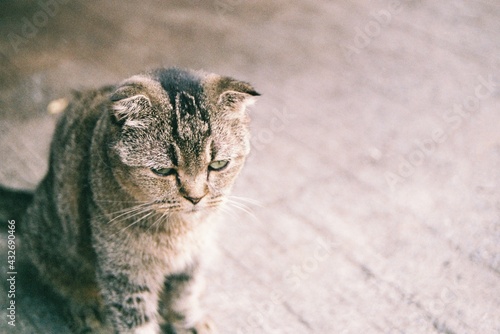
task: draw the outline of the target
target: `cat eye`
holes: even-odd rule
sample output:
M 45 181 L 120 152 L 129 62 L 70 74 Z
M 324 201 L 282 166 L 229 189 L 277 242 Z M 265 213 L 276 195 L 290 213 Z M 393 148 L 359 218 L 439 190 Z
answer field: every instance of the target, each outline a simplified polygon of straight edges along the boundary
M 229 161 L 227 160 L 217 160 L 219 161 L 214 161 L 209 164 L 209 168 L 210 170 L 219 171 L 224 169 L 229 163 Z
M 151 171 L 157 175 L 162 176 L 168 176 L 173 174 L 176 172 L 174 168 L 167 168 L 153 169 L 152 167 Z

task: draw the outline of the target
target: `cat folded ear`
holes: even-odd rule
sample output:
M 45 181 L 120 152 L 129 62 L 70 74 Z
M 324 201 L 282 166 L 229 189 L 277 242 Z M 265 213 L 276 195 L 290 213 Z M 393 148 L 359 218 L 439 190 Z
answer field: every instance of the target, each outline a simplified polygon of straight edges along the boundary
M 111 109 L 112 107 L 112 120 L 119 125 L 125 125 L 135 127 L 141 127 L 142 123 L 138 120 L 142 110 L 149 108 L 152 106 L 150 99 L 141 92 L 140 88 L 132 85 L 120 86 L 111 96 L 110 99 L 112 102 Z
M 247 106 L 253 104 L 255 101 L 257 96 L 261 96 L 249 83 L 238 81 L 228 77 L 222 77 L 218 84 L 218 90 L 219 94 L 218 98 L 217 105 L 227 110 L 231 110 L 237 112 L 243 112 Z

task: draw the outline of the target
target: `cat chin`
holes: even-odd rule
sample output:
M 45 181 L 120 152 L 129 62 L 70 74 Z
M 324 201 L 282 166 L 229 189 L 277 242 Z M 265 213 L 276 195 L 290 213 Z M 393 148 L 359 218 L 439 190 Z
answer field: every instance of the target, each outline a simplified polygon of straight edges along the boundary
M 196 222 L 194 221 L 200 222 L 203 220 L 208 220 L 211 215 L 217 211 L 217 208 L 212 206 L 210 207 L 203 206 L 199 206 L 195 205 L 197 206 L 192 206 L 192 207 L 180 212 L 180 215 L 186 220 Z
M 184 211 L 183 210 L 183 214 L 189 217 L 194 216 L 199 216 L 201 217 L 206 216 L 206 215 L 216 211 L 214 207 L 202 207 L 194 206 L 190 208 L 189 208 Z

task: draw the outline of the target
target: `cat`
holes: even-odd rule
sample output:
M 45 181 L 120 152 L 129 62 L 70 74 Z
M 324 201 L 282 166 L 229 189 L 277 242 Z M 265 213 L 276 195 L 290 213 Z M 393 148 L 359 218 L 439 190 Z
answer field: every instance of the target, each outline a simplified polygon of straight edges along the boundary
M 175 68 L 154 70 L 133 76 L 117 85 L 74 94 L 59 120 L 51 145 L 48 172 L 37 188 L 21 222 L 21 237 L 30 260 L 41 276 L 67 303 L 72 329 L 75 333 L 216 333 L 215 327 L 201 309 L 198 301 L 203 285 L 204 258 L 211 248 L 213 218 L 224 204 L 250 150 L 247 108 L 260 94 L 248 83 L 206 72 Z

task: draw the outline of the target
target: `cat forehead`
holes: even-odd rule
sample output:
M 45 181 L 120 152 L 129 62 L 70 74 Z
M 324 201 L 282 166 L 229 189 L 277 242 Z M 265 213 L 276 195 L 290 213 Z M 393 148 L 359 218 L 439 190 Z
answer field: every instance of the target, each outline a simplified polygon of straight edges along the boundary
M 138 118 L 147 119 L 153 116 L 162 123 L 149 123 L 155 126 L 162 124 L 167 127 L 170 139 L 185 151 L 199 152 L 203 150 L 200 146 L 211 133 L 209 106 L 203 95 L 203 89 L 200 78 L 186 71 L 162 70 L 150 74 L 132 76 L 124 84 L 138 88 L 133 92 L 139 96 L 142 95 L 149 99 L 153 108 L 149 112 L 139 113 Z M 157 134 L 166 133 L 161 131 Z
M 209 74 L 202 72 L 198 72 L 187 70 L 163 69 L 152 72 L 131 77 L 122 83 L 122 86 L 133 86 L 136 94 L 143 94 L 153 102 L 163 108 L 171 108 L 175 110 L 178 106 L 189 108 L 191 115 L 195 106 L 197 109 L 210 107 L 210 86 L 216 81 L 219 76 L 215 74 Z
M 168 97 L 171 108 L 171 113 L 170 117 L 172 129 L 172 134 L 174 139 L 179 145 L 195 151 L 199 150 L 198 145 L 211 134 L 210 115 L 203 91 L 202 78 L 199 73 L 189 70 L 167 69 L 162 69 L 155 72 L 155 77 L 161 85 Z
M 123 83 L 118 90 L 122 93 L 117 95 L 117 99 L 124 98 L 124 103 L 118 105 L 117 111 L 127 117 L 127 111 L 131 111 L 125 125 L 136 126 L 147 128 L 147 122 L 152 126 L 162 124 L 166 126 L 174 139 L 180 142 L 182 146 L 193 146 L 212 134 L 212 125 L 221 129 L 234 124 L 237 119 L 244 119 L 242 111 L 245 105 L 244 100 L 258 94 L 248 84 L 207 72 L 171 68 L 169 69 L 160 69 L 131 77 Z M 137 103 L 131 103 L 127 102 L 127 96 L 132 100 L 137 97 Z

